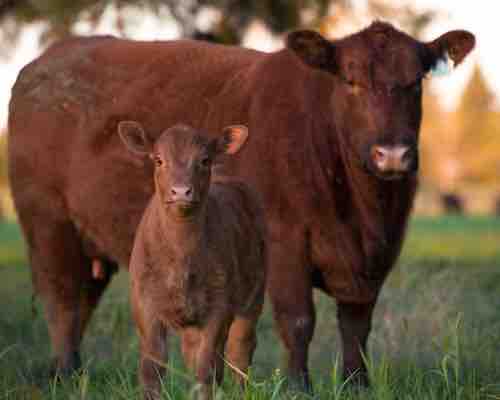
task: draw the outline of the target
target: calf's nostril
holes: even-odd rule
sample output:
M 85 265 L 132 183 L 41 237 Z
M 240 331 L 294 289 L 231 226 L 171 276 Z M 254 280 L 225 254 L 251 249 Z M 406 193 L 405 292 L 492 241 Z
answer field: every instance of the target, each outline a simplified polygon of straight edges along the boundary
M 412 153 L 410 148 L 406 148 L 408 149 L 405 149 L 401 157 L 401 161 L 404 162 L 410 161 Z
M 375 156 L 377 159 L 381 159 L 385 157 L 385 153 L 381 150 L 380 149 L 376 149 L 375 152 Z
M 377 146 L 372 149 L 372 156 L 375 162 L 378 163 L 382 162 L 387 158 L 387 154 L 388 155 L 386 150 L 380 147 Z

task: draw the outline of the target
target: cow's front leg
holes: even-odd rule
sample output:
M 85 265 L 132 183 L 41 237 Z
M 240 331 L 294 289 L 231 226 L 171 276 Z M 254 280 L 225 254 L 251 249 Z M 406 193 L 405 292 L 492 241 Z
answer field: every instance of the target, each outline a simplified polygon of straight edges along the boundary
M 270 248 L 270 270 L 268 274 L 268 290 L 273 306 L 273 310 L 279 334 L 287 352 L 287 374 L 291 385 L 295 388 L 308 392 L 312 391 L 308 368 L 308 349 L 313 336 L 315 324 L 315 313 L 312 296 L 312 286 L 310 269 L 307 265 L 302 243 L 292 239 L 273 244 Z
M 338 302 L 338 320 L 343 346 L 343 372 L 345 380 L 350 377 L 354 382 L 363 385 L 369 385 L 366 368 L 363 358 L 363 354 L 366 354 L 367 339 L 371 329 L 371 320 L 374 307 L 374 303 L 366 304 L 351 304 Z

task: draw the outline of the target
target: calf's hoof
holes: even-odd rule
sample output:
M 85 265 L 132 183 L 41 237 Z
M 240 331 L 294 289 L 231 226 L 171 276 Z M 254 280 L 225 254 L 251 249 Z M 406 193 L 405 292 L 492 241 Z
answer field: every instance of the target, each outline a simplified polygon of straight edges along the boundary
M 192 388 L 190 393 L 189 400 L 212 400 L 213 398 L 213 389 L 212 385 L 197 383 Z
M 364 388 L 368 388 L 370 385 L 368 374 L 366 370 L 358 370 L 360 369 L 349 372 L 344 373 L 344 381 L 347 381 L 348 384 L 354 387 Z

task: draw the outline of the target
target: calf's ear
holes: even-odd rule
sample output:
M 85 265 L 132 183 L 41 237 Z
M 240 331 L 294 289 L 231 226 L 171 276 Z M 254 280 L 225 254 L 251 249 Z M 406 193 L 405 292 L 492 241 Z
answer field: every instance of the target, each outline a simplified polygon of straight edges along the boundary
M 449 64 L 449 60 L 453 61 L 453 67 L 455 67 L 461 63 L 464 59 L 473 49 L 475 45 L 475 36 L 470 32 L 463 30 L 453 30 L 442 35 L 433 41 L 426 44 L 426 47 L 429 51 L 430 58 L 427 66 L 431 71 L 440 74 L 440 69 Z
M 314 68 L 324 69 L 332 71 L 335 69 L 335 47 L 333 44 L 318 33 L 310 30 L 300 30 L 288 33 L 286 40 L 286 47 L 292 51 L 306 64 Z
M 230 155 L 238 153 L 246 142 L 248 137 L 248 128 L 243 125 L 232 125 L 232 126 L 225 127 L 221 136 L 215 139 L 216 153 L 219 154 L 230 154 Z
M 137 122 L 133 121 L 121 121 L 118 125 L 118 132 L 121 139 L 124 143 L 127 148 L 132 152 L 138 155 L 144 156 L 150 154 L 152 151 L 152 144 L 141 125 Z

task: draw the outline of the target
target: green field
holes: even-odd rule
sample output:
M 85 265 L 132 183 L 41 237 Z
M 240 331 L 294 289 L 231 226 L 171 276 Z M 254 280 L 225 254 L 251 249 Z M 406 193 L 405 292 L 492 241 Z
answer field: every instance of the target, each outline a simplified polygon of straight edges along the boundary
M 315 395 L 309 396 L 286 391 L 280 367 L 280 346 L 272 329 L 273 325 L 268 306 L 259 326 L 259 344 L 248 388 L 242 395 L 228 378 L 216 399 L 416 399 L 500 399 L 500 220 L 484 218 L 449 218 L 413 220 L 400 262 L 389 278 L 376 309 L 367 359 L 373 384 L 370 389 L 355 389 L 345 386 L 340 378 L 340 341 L 336 324 L 334 302 L 317 293 L 318 323 L 311 351 L 310 366 L 314 381 Z M 81 399 L 139 399 L 139 388 L 137 384 L 137 340 L 128 310 L 125 273 L 118 277 L 105 297 L 92 323 L 83 345 L 84 370 L 81 374 L 59 384 L 47 378 L 50 355 L 47 330 L 40 305 L 32 302 L 32 291 L 29 273 L 18 228 L 14 225 L 5 224 L 0 227 L 0 399 Z M 193 380 L 184 370 L 174 339 L 169 373 L 164 382 L 165 399 L 188 399 Z

